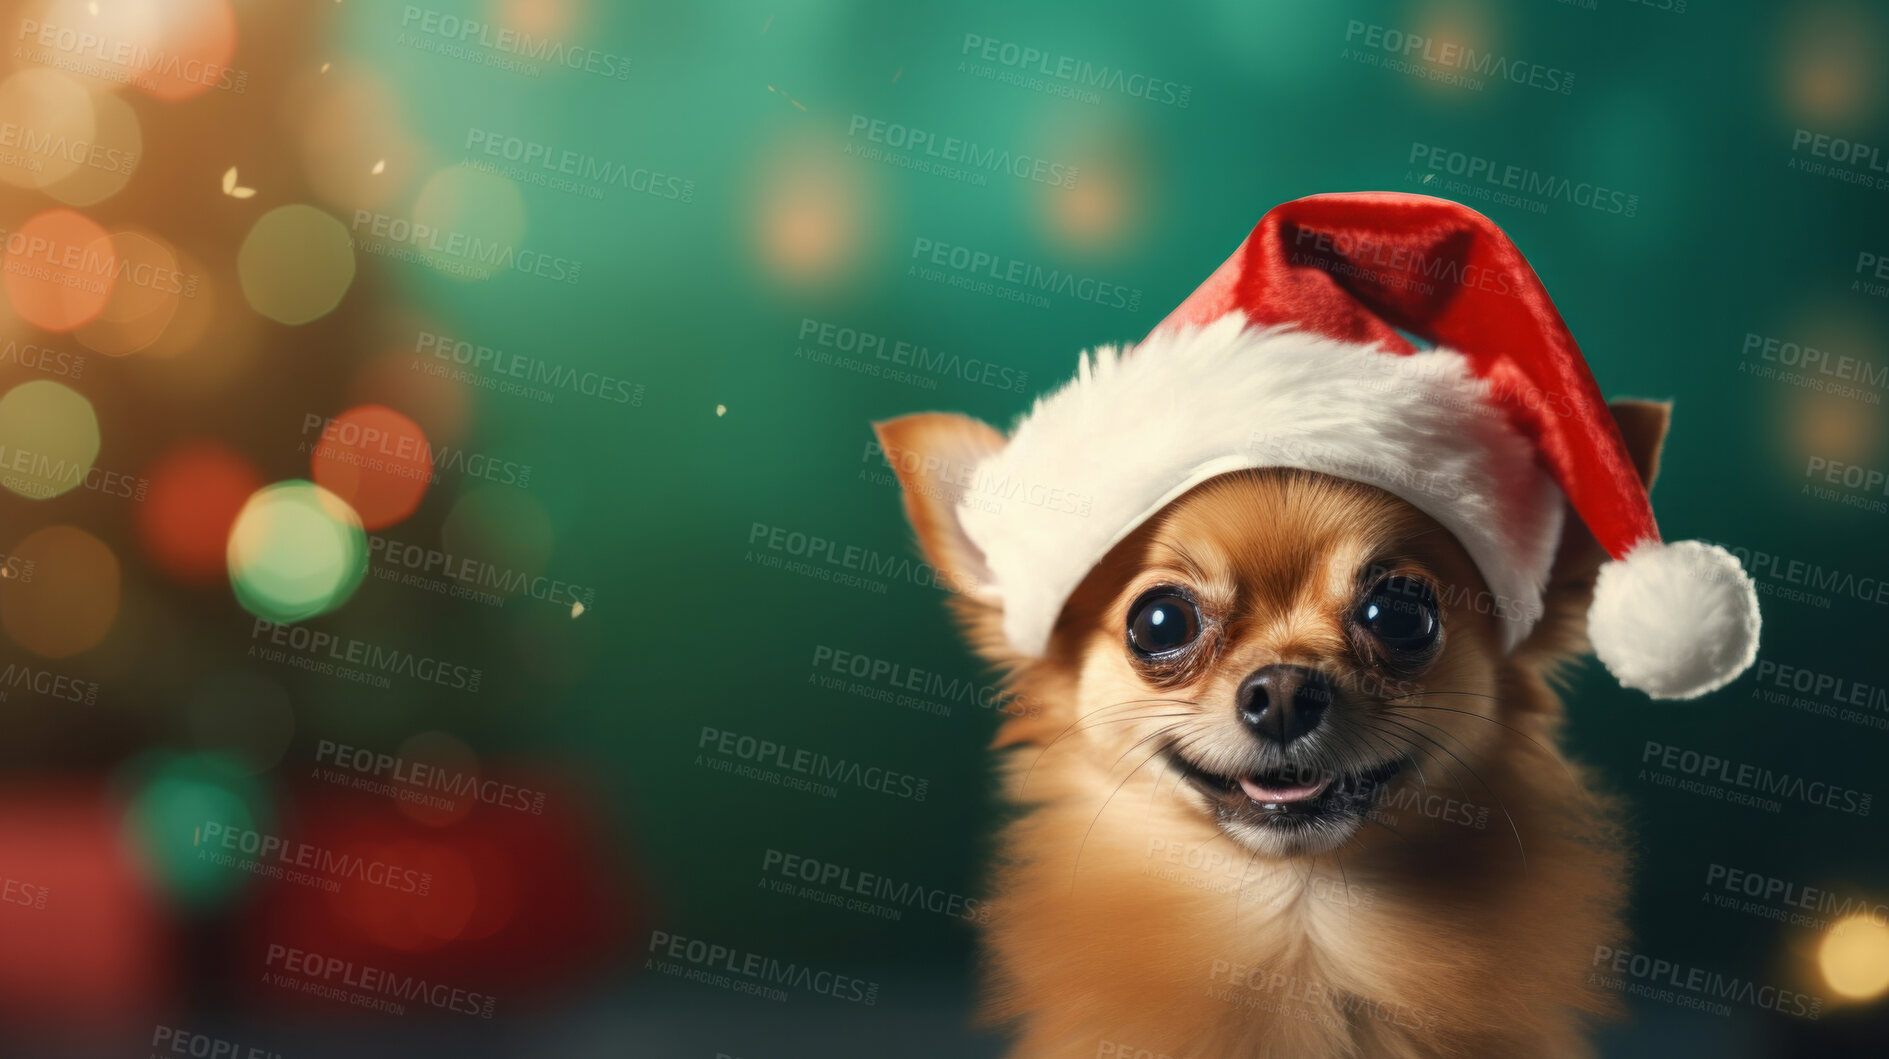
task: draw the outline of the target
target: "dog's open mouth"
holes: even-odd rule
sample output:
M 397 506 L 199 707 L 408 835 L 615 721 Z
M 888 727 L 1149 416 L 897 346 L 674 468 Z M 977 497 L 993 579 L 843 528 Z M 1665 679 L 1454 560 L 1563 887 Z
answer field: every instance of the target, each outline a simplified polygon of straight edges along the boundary
M 1353 772 L 1313 768 L 1286 768 L 1240 775 L 1223 775 L 1204 769 L 1171 748 L 1165 752 L 1169 762 L 1191 785 L 1205 795 L 1221 823 L 1242 823 L 1270 828 L 1296 828 L 1333 823 L 1345 818 L 1360 818 L 1370 809 L 1389 781 L 1411 764 L 1406 756 Z

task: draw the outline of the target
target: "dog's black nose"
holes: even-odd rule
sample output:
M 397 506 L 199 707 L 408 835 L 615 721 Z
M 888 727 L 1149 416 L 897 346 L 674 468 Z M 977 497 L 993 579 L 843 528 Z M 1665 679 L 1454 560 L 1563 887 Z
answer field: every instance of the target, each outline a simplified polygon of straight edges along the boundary
M 1243 680 L 1236 692 L 1236 706 L 1239 717 L 1256 735 L 1283 746 L 1307 734 L 1318 726 L 1333 699 L 1332 684 L 1322 672 L 1305 666 L 1274 664 L 1259 668 Z

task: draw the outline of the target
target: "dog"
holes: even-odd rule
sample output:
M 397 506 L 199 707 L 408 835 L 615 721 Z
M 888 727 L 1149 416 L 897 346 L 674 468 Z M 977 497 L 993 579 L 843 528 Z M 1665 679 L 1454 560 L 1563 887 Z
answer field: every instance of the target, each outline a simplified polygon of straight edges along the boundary
M 1587 1030 L 1621 1010 L 1617 996 L 1589 980 L 1598 946 L 1620 943 L 1629 869 L 1615 805 L 1558 746 L 1564 712 L 1555 687 L 1588 645 L 1584 623 L 1606 553 L 1573 513 L 1564 519 L 1538 617 L 1519 646 L 1501 643 L 1502 606 L 1457 538 L 1414 506 L 1381 489 L 1306 469 L 1240 469 L 1195 484 L 1115 544 L 1067 597 L 1041 656 L 1020 655 L 1004 635 L 1004 601 L 962 590 L 950 602 L 972 648 L 1038 711 L 1005 720 L 995 737 L 1005 798 L 1017 813 L 1002 833 L 985 930 L 987 1019 L 1011 1033 L 1019 1058 L 1587 1056 Z M 972 585 L 981 559 L 957 518 L 970 469 L 1008 444 L 1000 431 L 966 416 L 927 412 L 876 424 L 921 551 L 948 583 Z M 1621 401 L 1608 406 L 1641 480 L 1651 485 L 1668 420 L 1667 405 Z

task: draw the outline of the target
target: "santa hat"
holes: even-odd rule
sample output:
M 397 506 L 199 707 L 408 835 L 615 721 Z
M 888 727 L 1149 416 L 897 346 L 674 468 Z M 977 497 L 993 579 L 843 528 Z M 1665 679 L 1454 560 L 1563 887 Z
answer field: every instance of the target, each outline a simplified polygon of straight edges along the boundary
M 978 481 L 1003 484 L 957 510 L 965 534 L 982 552 L 989 581 L 978 590 L 1003 604 L 1006 640 L 1026 657 L 1042 655 L 1065 600 L 1108 550 L 1182 493 L 1216 475 L 1262 466 L 1302 468 L 1380 487 L 1422 510 L 1454 534 L 1483 574 L 1509 650 L 1521 643 L 1538 618 L 1567 503 L 1611 558 L 1601 568 L 1586 623 L 1596 654 L 1621 683 L 1660 698 L 1694 698 L 1734 680 L 1755 656 L 1760 620 L 1754 585 L 1729 551 L 1696 540 L 1662 544 L 1644 484 L 1578 347 L 1525 258 L 1490 220 L 1458 203 L 1406 193 L 1313 195 L 1270 210 L 1231 257 L 1136 348 L 1100 348 L 1081 360 L 1075 380 L 1036 403 L 1002 449 L 977 466 Z M 1434 345 L 1420 352 L 1406 334 Z

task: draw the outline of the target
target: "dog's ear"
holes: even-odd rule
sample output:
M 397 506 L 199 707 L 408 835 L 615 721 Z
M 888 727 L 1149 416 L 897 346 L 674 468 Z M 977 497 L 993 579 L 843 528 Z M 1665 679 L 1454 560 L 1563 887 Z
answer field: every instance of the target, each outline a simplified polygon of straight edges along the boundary
M 1562 537 L 1543 598 L 1543 614 L 1528 638 L 1516 651 L 1517 658 L 1548 672 L 1589 649 L 1586 631 L 1586 619 L 1599 569 L 1609 558 L 1570 505 L 1565 512 Z M 1608 405 L 1639 476 L 1649 492 L 1653 484 L 1670 419 L 1671 403 L 1622 399 Z
M 900 481 L 905 511 L 926 559 L 963 594 L 988 601 L 994 583 L 981 550 L 966 536 L 959 517 L 959 503 L 978 463 L 1002 449 L 1007 441 L 1001 433 L 975 418 L 945 413 L 919 413 L 873 424 L 883 456 Z

